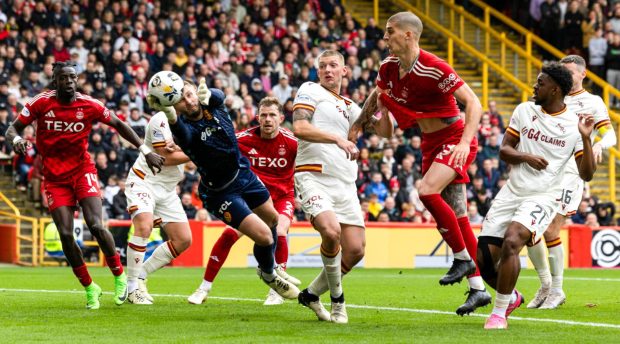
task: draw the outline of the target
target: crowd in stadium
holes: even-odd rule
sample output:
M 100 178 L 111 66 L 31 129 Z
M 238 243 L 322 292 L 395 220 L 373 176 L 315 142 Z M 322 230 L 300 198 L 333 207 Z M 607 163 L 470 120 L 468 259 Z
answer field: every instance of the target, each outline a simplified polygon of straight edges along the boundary
M 0 133 L 4 133 L 26 102 L 48 86 L 52 76 L 52 62 L 74 60 L 79 76 L 80 91 L 100 100 L 142 136 L 152 112 L 146 101 L 147 84 L 151 75 L 160 70 L 172 70 L 197 84 L 200 77 L 205 77 L 209 86 L 222 89 L 226 95 L 226 105 L 237 129 L 241 130 L 256 124 L 257 104 L 264 96 L 273 95 L 283 103 L 286 115 L 285 127 L 291 125 L 292 105 L 296 90 L 304 81 L 317 81 L 315 58 L 322 49 L 331 48 L 343 52 L 350 73 L 344 78 L 341 93 L 361 105 L 374 85 L 380 63 L 388 54 L 381 30 L 371 17 L 363 27 L 336 1 L 262 0 L 246 1 L 235 0 L 195 2 L 179 0 L 171 1 L 59 1 L 10 0 L 0 3 Z M 419 199 L 416 186 L 421 177 L 420 131 L 397 129 L 393 138 L 386 140 L 373 135 L 360 139 L 359 177 L 357 183 L 360 200 L 368 221 L 432 223 L 432 217 Z M 620 2 L 612 5 L 606 1 L 551 1 L 531 0 L 531 14 L 543 34 L 548 34 L 551 42 L 566 50 L 589 51 L 590 68 L 620 88 Z M 507 166 L 499 158 L 499 149 L 504 133 L 504 117 L 498 113 L 495 102 L 490 101 L 480 123 L 478 160 L 468 169 L 471 181 L 467 190 L 470 222 L 481 224 L 493 198 L 507 179 Z M 98 125 L 91 133 L 89 151 L 96 164 L 109 218 L 127 219 L 124 178 L 139 153 L 105 125 Z M 35 188 L 34 199 L 44 201 L 39 192 L 42 165 L 35 146 L 26 155 L 13 157 L 18 188 Z M 210 218 L 196 194 L 198 175 L 195 165 L 188 163 L 185 168 L 185 179 L 177 189 L 188 217 L 206 220 Z M 609 225 L 613 222 L 613 204 L 599 205 L 593 196 L 586 199 L 572 221 L 578 223 Z M 13 155 L 11 144 L 0 135 L 0 153 L 7 157 Z M 24 131 L 23 137 L 35 142 L 34 129 Z M 549 23 L 548 8 L 562 12 Z M 297 204 L 296 219 L 304 220 L 305 216 Z M 554 42 L 555 37 L 567 37 L 566 41 Z

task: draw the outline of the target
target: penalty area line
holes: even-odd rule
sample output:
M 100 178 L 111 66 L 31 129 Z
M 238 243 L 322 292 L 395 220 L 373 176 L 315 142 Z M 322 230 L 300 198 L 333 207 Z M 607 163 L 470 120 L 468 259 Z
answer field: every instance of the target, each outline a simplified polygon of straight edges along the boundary
M 511 316 L 510 320 L 537 322 L 544 322 L 565 325 L 603 328 L 620 329 L 620 324 L 614 324 L 591 322 L 585 322 L 556 319 L 523 317 Z M 411 313 L 432 314 L 456 316 L 454 312 L 443 311 L 437 310 L 379 306 L 361 305 L 347 304 L 347 308 L 386 311 Z M 0 292 L 33 293 L 52 293 L 75 294 L 83 294 L 85 291 L 77 290 L 56 290 L 34 289 L 24 289 L 0 288 Z M 224 297 L 210 296 L 209 299 L 229 301 L 263 302 L 265 299 L 250 298 Z M 188 295 L 172 294 L 151 294 L 153 297 L 186 298 Z M 489 314 L 474 314 L 469 315 L 476 317 L 487 317 Z M 103 292 L 103 294 L 109 295 L 113 295 L 113 292 Z

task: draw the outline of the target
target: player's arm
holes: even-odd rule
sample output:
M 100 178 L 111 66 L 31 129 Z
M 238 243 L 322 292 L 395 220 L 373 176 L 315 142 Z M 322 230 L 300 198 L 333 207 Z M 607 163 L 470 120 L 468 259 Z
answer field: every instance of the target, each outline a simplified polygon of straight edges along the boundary
M 147 164 L 153 173 L 160 172 L 165 159 L 161 156 L 151 151 L 151 149 L 144 145 L 142 141 L 131 127 L 130 127 L 124 122 L 118 119 L 118 118 L 115 114 L 111 112 L 110 115 L 110 119 L 108 125 L 116 129 L 120 136 L 128 141 L 137 148 L 144 154 Z
M 456 90 L 453 94 L 457 101 L 465 107 L 465 126 L 459 143 L 454 148 L 453 153 L 450 158 L 449 163 L 450 164 L 454 161 L 455 166 L 463 166 L 465 163 L 469 154 L 471 141 L 473 140 L 477 133 L 482 114 L 482 107 L 479 99 L 468 85 L 465 83 Z
M 316 127 L 311 123 L 314 113 L 314 112 L 303 107 L 297 107 L 293 112 L 293 131 L 296 137 L 309 142 L 318 143 L 336 144 L 339 147 L 345 151 L 351 160 L 356 160 L 359 151 L 354 143 L 344 139 L 334 134 L 326 132 Z
M 542 157 L 519 151 L 516 148 L 520 141 L 518 134 L 519 132 L 511 128 L 508 128 L 505 135 L 500 148 L 500 159 L 510 164 L 516 165 L 522 163 L 526 163 L 536 170 L 542 170 L 546 168 L 549 163 Z
M 580 118 L 578 126 L 581 136 L 581 140 L 583 143 L 583 150 L 575 153 L 575 158 L 578 168 L 580 178 L 585 181 L 591 181 L 596 170 L 596 162 L 593 151 L 590 136 L 594 128 L 594 117 L 591 115 L 580 115 Z
M 601 139 L 597 142 L 592 147 L 595 160 L 599 164 L 602 160 L 602 151 L 607 149 L 616 145 L 617 139 L 615 131 L 609 120 L 607 120 L 600 123 L 595 124 L 595 129 L 598 135 Z
M 349 130 L 348 139 L 354 142 L 356 142 L 360 132 L 361 132 L 374 117 L 374 115 L 378 110 L 378 87 L 375 87 L 370 94 L 364 104 L 361 111 L 360 115 L 353 124 Z
M 154 151 L 165 159 L 163 166 L 174 166 L 186 163 L 190 161 L 189 157 L 186 156 L 182 151 L 176 150 L 172 152 L 169 151 L 166 146 L 154 146 Z
M 31 143 L 27 140 L 23 139 L 19 134 L 23 131 L 26 126 L 19 118 L 16 118 L 13 123 L 10 124 L 5 134 L 6 140 L 13 144 L 14 151 L 18 154 L 24 154 L 28 149 Z

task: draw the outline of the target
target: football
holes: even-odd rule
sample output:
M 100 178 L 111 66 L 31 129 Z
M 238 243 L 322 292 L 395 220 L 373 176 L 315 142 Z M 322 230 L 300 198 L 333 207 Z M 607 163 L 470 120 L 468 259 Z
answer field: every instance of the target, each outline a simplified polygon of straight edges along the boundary
M 150 80 L 148 86 L 148 94 L 154 96 L 159 102 L 161 104 L 165 106 L 171 106 L 179 102 L 182 96 L 182 91 L 184 83 L 179 75 L 171 71 L 162 71 L 155 74 Z

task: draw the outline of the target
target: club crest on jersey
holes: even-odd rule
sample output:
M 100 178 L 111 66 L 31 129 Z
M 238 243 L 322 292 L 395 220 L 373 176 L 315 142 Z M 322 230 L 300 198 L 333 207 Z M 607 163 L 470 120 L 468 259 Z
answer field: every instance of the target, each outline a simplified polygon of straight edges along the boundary
M 82 108 L 78 108 L 78 111 L 76 113 L 76 117 L 79 121 L 80 120 L 84 118 L 84 114 L 82 110 Z
M 282 146 L 280 146 L 280 148 L 278 150 L 279 155 L 284 156 L 286 153 L 286 149 Z
M 213 115 L 206 109 L 203 109 L 203 115 L 207 120 L 211 120 L 213 119 Z
M 408 89 L 407 87 L 403 87 L 402 91 L 401 89 L 401 94 L 403 98 L 407 98 L 408 96 Z
M 562 123 L 557 123 L 556 127 L 558 127 L 564 135 L 566 133 L 566 129 L 560 124 Z
M 582 108 L 585 106 L 583 105 L 582 101 L 579 101 L 577 102 L 579 107 Z

